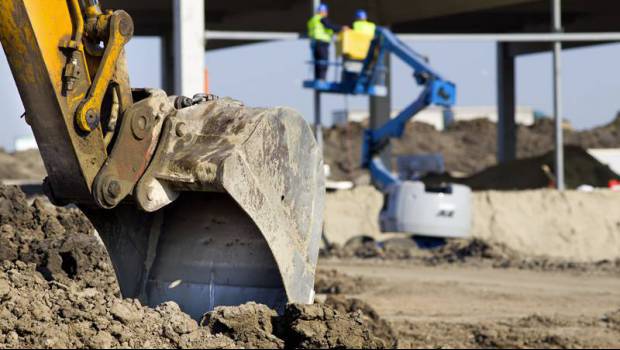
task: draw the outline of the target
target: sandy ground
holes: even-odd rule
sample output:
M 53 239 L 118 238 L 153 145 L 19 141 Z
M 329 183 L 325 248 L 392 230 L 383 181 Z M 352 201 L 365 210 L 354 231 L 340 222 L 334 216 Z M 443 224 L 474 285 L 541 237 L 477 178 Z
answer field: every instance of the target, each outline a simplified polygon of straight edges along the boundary
M 475 191 L 472 196 L 472 216 L 471 237 L 503 244 L 521 254 L 538 256 L 542 255 L 574 261 L 595 261 L 620 258 L 620 208 L 617 204 L 620 200 L 620 192 L 605 190 L 590 192 L 568 191 L 562 193 L 547 189 L 522 191 Z M 369 236 L 376 240 L 383 240 L 402 235 L 381 233 L 378 222 L 379 214 L 383 204 L 383 195 L 372 186 L 358 186 L 351 190 L 328 193 L 326 200 L 325 223 L 325 231 L 328 241 L 342 245 L 352 238 L 361 235 Z
M 445 347 L 449 346 L 470 347 L 541 346 L 545 347 L 620 346 L 620 331 L 614 323 L 606 319 L 606 315 L 620 309 L 620 277 L 616 274 L 585 274 L 572 271 L 556 272 L 491 268 L 465 265 L 420 266 L 398 261 L 356 260 L 330 260 L 320 261 L 321 268 L 334 269 L 344 274 L 374 281 L 366 284 L 364 291 L 356 296 L 372 305 L 382 317 L 390 321 L 398 333 L 400 347 Z

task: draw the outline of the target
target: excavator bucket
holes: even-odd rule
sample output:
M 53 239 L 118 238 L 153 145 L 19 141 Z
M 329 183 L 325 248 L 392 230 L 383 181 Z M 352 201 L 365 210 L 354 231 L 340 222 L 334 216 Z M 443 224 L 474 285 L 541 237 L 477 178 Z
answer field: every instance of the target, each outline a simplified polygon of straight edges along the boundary
M 75 203 L 89 216 L 105 244 L 115 269 L 123 296 L 140 299 L 144 304 L 155 305 L 165 301 L 174 301 L 195 318 L 219 305 L 232 305 L 254 301 L 280 309 L 288 302 L 311 303 L 324 205 L 324 185 L 322 157 L 308 125 L 297 113 L 285 108 L 263 109 L 246 107 L 232 100 L 173 98 L 158 90 L 131 90 L 124 55 L 124 45 L 134 36 L 133 20 L 124 10 L 103 11 L 95 0 L 1 0 L 0 5 L 0 38 L 26 110 L 26 118 L 34 131 L 48 174 L 45 189 L 55 203 Z
M 322 156 L 308 125 L 296 112 L 286 108 L 263 109 L 246 107 L 234 100 L 222 99 L 174 110 L 164 121 L 158 146 L 150 165 L 134 190 L 134 204 L 127 200 L 111 210 L 83 208 L 96 227 L 106 246 L 116 271 L 123 296 L 137 298 L 147 305 L 155 305 L 172 299 L 186 312 L 196 319 L 218 305 L 234 305 L 255 301 L 281 310 L 287 302 L 310 303 L 313 299 L 314 274 L 317 261 L 324 205 L 324 182 Z M 159 105 L 172 103 L 162 94 L 152 94 L 148 103 Z

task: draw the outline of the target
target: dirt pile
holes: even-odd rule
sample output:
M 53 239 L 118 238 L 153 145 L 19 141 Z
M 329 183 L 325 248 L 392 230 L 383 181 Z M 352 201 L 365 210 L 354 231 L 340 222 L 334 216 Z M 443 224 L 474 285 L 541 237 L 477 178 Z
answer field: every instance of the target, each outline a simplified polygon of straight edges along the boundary
M 610 315 L 617 315 L 619 310 L 597 318 L 586 317 L 574 318 L 563 316 L 544 316 L 536 314 L 521 318 L 496 322 L 466 323 L 429 322 L 423 321 L 419 322 L 409 321 L 399 323 L 398 330 L 401 346 L 409 348 L 604 348 L 617 346 L 618 336 L 617 324 L 610 319 Z
M 94 288 L 82 288 L 72 281 L 66 285 L 55 281 L 47 281 L 37 272 L 34 264 L 4 262 L 0 266 L 0 347 L 23 348 L 42 347 L 67 348 L 241 348 L 314 348 L 318 347 L 327 348 L 339 347 L 348 348 L 379 348 L 390 347 L 396 341 L 391 338 L 389 342 L 383 338 L 392 331 L 388 324 L 381 320 L 371 308 L 367 307 L 362 311 L 340 311 L 328 303 L 308 305 L 289 305 L 283 316 L 279 316 L 272 310 L 263 305 L 251 303 L 237 307 L 220 307 L 204 316 L 200 326 L 172 302 L 162 304 L 153 309 L 143 306 L 136 300 L 122 299 Z
M 107 255 L 90 224 L 78 210 L 54 207 L 38 199 L 30 206 L 20 189 L 0 185 L 0 347 L 21 348 L 43 347 L 74 348 L 92 347 L 97 348 L 227 348 L 250 347 L 270 348 L 295 347 L 386 347 L 393 343 L 384 341 L 385 330 L 376 327 L 377 322 L 382 322 L 371 308 L 349 311 L 336 310 L 331 304 L 289 305 L 282 316 L 265 306 L 251 303 L 237 307 L 221 307 L 205 315 L 200 326 L 171 301 L 150 309 L 136 300 L 122 299 Z
M 545 166 L 549 171 L 554 172 L 554 152 L 549 152 L 541 156 L 519 159 L 505 164 L 492 166 L 469 177 L 461 178 L 455 178 L 448 175 L 426 177 L 423 181 L 431 184 L 439 182 L 455 182 L 465 184 L 476 190 L 520 190 L 553 187 L 554 179 L 544 170 Z M 610 180 L 619 179 L 618 175 L 607 166 L 601 163 L 579 146 L 565 146 L 565 180 L 567 188 L 575 188 L 585 184 L 597 187 L 607 187 Z
M 329 299 L 323 304 L 301 305 L 289 305 L 279 324 L 276 332 L 285 340 L 286 348 L 395 348 L 397 344 L 396 338 L 391 336 L 393 334 L 390 326 L 382 320 L 375 319 L 373 309 L 363 311 L 351 308 L 339 311 L 332 307 Z M 383 322 L 382 324 L 386 329 L 381 327 L 378 322 Z M 373 316 L 369 315 L 372 310 Z
M 595 262 L 580 262 L 544 256 L 529 256 L 521 254 L 501 243 L 491 242 L 475 238 L 463 240 L 450 240 L 445 244 L 433 249 L 420 249 L 416 243 L 409 239 L 396 239 L 384 242 L 377 242 L 371 239 L 364 239 L 352 240 L 343 246 L 335 244 L 321 251 L 322 258 L 399 260 L 431 266 L 450 264 L 485 266 L 497 268 L 512 268 L 529 270 L 552 271 L 572 271 L 588 273 L 608 273 L 620 275 L 620 259 L 612 260 L 603 260 Z
M 325 304 L 330 306 L 341 313 L 354 313 L 359 315 L 367 326 L 371 333 L 382 341 L 385 347 L 398 347 L 398 339 L 396 333 L 387 321 L 383 320 L 375 310 L 368 303 L 356 298 L 349 298 L 342 296 L 330 296 L 325 300 Z
M 281 317 L 276 312 L 263 305 L 250 303 L 237 307 L 219 307 L 204 316 L 200 323 L 214 333 L 233 339 L 237 345 L 246 348 L 393 348 L 397 346 L 397 340 L 394 332 L 388 323 L 380 318 L 374 309 L 360 301 L 352 299 L 338 299 L 328 298 L 325 302 L 308 305 L 289 304 Z
M 431 125 L 419 122 L 408 123 L 403 137 L 392 142 L 392 157 L 402 155 L 440 153 L 444 156 L 447 171 L 457 173 L 470 176 L 496 164 L 497 137 L 496 124 L 485 119 L 468 121 L 458 121 L 442 132 L 436 130 Z M 345 126 L 336 126 L 324 131 L 325 147 L 325 162 L 331 166 L 332 178 L 339 180 L 357 180 L 364 172 L 359 167 L 362 134 L 365 124 L 352 122 Z M 531 126 L 518 125 L 517 136 L 517 158 L 527 158 L 541 156 L 553 150 L 553 121 L 549 119 L 541 119 Z M 616 118 L 611 124 L 585 131 L 565 130 L 565 145 L 573 145 L 585 148 L 605 148 L 620 147 L 620 118 Z
M 96 288 L 111 294 L 118 294 L 119 289 L 106 251 L 99 242 L 89 221 L 76 209 L 68 209 L 55 207 L 37 198 L 32 205 L 28 204 L 23 193 L 15 187 L 0 186 L 0 261 L 32 263 L 45 279 L 62 283 L 75 282 L 82 288 Z
M 207 328 L 199 328 L 196 322 L 180 311 L 179 307 L 173 303 L 162 304 L 155 309 L 146 308 L 133 300 L 124 300 L 95 288 L 83 288 L 72 282 L 65 284 L 54 281 L 46 281 L 37 271 L 35 265 L 21 262 L 13 263 L 6 261 L 0 266 L 0 347 L 23 348 L 82 348 L 87 347 L 98 348 L 125 347 L 138 348 L 216 347 L 234 347 L 232 340 L 219 336 L 212 336 Z
M 31 150 L 12 153 L 8 153 L 0 149 L 0 180 L 13 179 L 28 180 L 42 180 L 46 175 L 46 171 L 39 153 L 38 150 Z

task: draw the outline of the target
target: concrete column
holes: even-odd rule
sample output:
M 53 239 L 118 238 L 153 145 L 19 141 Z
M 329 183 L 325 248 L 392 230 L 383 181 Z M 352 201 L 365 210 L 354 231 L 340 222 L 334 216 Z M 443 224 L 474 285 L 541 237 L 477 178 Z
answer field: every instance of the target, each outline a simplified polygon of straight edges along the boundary
M 204 43 L 205 23 L 205 13 L 204 0 L 174 0 L 173 3 L 174 61 L 174 90 L 175 94 L 188 96 L 190 97 L 197 93 L 203 92 L 205 84 L 204 79 L 204 63 L 205 47 Z
M 517 142 L 515 112 L 516 108 L 515 101 L 515 58 L 509 52 L 510 47 L 508 43 L 501 42 L 497 44 L 497 99 L 498 111 L 497 134 L 497 157 L 498 163 L 504 163 L 516 159 L 516 148 Z
M 385 85 L 387 89 L 387 95 L 383 97 L 377 96 L 371 96 L 369 99 L 369 106 L 370 118 L 369 122 L 370 128 L 375 129 L 382 126 L 391 119 L 391 59 L 389 53 L 387 53 L 384 61 L 387 71 L 385 77 Z M 386 167 L 391 170 L 391 147 L 389 144 L 380 155 Z

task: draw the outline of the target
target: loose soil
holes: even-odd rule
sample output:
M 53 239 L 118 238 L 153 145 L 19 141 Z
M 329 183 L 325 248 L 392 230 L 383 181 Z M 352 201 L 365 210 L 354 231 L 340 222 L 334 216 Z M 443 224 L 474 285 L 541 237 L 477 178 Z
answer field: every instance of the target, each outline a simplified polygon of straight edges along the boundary
M 57 208 L 38 198 L 30 206 L 20 189 L 0 185 L 0 348 L 200 348 L 260 348 L 307 347 L 382 348 L 396 346 L 396 340 L 389 326 L 368 306 L 359 309 L 334 307 L 328 302 L 309 305 L 288 305 L 282 316 L 265 306 L 252 303 L 235 307 L 221 307 L 205 314 L 200 324 L 181 311 L 177 304 L 170 302 L 151 308 L 142 305 L 136 300 L 121 298 L 111 265 L 105 250 L 88 221 L 77 209 Z

